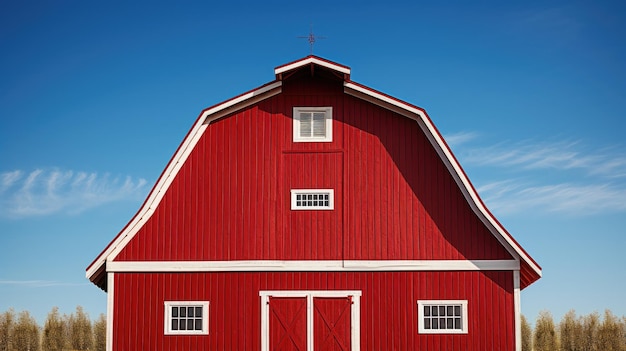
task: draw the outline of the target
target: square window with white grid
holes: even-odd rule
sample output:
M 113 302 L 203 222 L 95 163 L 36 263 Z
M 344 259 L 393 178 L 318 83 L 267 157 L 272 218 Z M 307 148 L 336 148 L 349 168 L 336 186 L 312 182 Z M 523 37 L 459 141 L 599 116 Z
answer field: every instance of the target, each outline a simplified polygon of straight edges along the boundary
M 420 333 L 467 333 L 467 301 L 418 301 L 419 317 L 419 329 Z
M 166 310 L 165 323 L 165 334 L 208 334 L 208 302 L 166 302 L 165 305 Z

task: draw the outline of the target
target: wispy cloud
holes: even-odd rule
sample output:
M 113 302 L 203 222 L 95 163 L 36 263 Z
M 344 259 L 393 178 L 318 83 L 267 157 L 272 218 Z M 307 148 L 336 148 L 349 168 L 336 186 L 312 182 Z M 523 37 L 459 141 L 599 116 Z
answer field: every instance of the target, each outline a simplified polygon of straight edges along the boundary
M 0 174 L 0 195 L 6 190 L 12 186 L 21 176 L 22 172 L 18 170 L 10 172 L 7 172 Z
M 60 286 L 76 286 L 89 285 L 89 283 L 72 283 L 55 281 L 43 280 L 0 280 L 0 286 L 4 285 L 5 286 L 15 286 L 35 288 L 49 287 Z
M 485 146 L 484 141 L 470 132 L 462 132 L 454 135 L 471 135 L 475 136 L 468 142 L 457 156 L 466 169 L 479 169 L 480 178 L 472 179 L 478 186 L 477 190 L 489 208 L 499 214 L 510 214 L 532 211 L 536 213 L 558 213 L 572 215 L 591 215 L 601 213 L 615 213 L 626 212 L 626 156 L 621 146 L 603 147 L 590 147 L 581 140 L 571 140 L 500 142 Z
M 102 174 L 68 170 L 45 170 L 37 169 L 28 173 L 21 170 L 17 170 L 0 173 L 0 213 L 6 217 L 17 218 L 46 215 L 57 213 L 76 214 L 88 209 L 108 203 L 132 199 L 139 199 L 145 195 L 147 181 L 141 178 L 135 179 L 129 176 L 113 176 L 107 173 Z
M 500 214 L 509 214 L 530 211 L 537 213 L 558 213 L 572 215 L 592 215 L 600 213 L 607 213 L 626 212 L 626 188 L 610 184 L 574 184 L 570 183 L 539 185 L 531 185 L 523 183 L 518 180 L 508 180 L 489 183 L 477 189 L 488 207 Z
M 597 175 L 612 178 L 619 178 L 626 177 L 626 156 L 622 153 L 617 152 L 611 148 L 604 148 L 596 150 L 590 150 L 579 141 L 566 141 L 538 142 L 530 140 L 513 143 L 500 143 L 485 147 L 475 147 L 464 151 L 461 155 L 463 161 L 470 164 L 509 167 L 516 167 L 529 170 L 538 169 L 553 169 L 568 170 L 577 169 L 585 171 L 589 175 Z
M 466 143 L 477 138 L 479 136 L 478 133 L 472 132 L 458 132 L 456 133 L 444 135 L 444 138 L 447 144 L 452 148 L 458 147 L 458 146 Z

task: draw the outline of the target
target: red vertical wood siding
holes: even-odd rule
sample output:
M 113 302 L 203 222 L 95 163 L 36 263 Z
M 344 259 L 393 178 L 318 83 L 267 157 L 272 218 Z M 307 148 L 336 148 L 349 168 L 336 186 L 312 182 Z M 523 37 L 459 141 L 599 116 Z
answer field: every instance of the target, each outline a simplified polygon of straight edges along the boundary
M 320 351 L 351 351 L 351 313 L 352 299 L 348 297 L 340 298 L 313 297 L 313 312 L 314 334 L 313 338 L 314 349 Z
M 393 350 L 498 351 L 515 350 L 514 331 L 513 272 L 332 272 L 314 273 L 290 272 L 254 273 L 242 272 L 238 273 L 182 273 L 176 274 L 154 273 L 150 274 L 118 273 L 115 277 L 113 349 L 121 350 L 260 350 L 261 317 L 259 290 L 362 290 L 360 310 L 361 350 Z M 417 299 L 453 299 L 468 300 L 469 333 L 458 335 L 418 334 Z M 164 301 L 209 300 L 209 334 L 189 336 L 164 335 Z M 287 308 L 296 320 L 296 305 Z
M 269 300 L 269 327 L 270 333 L 269 338 L 270 350 L 307 350 L 307 299 L 304 297 L 276 297 Z
M 118 256 L 117 260 L 236 260 L 331 259 L 365 260 L 406 259 L 511 259 L 510 255 L 473 213 L 447 169 L 415 121 L 343 93 L 342 82 L 322 77 L 296 76 L 285 82 L 282 93 L 210 124 L 167 191 L 152 217 Z M 292 116 L 293 106 L 333 106 L 333 141 L 328 143 L 292 143 Z M 326 187 L 335 189 L 335 210 L 330 213 L 323 211 L 290 211 L 289 190 L 296 187 Z
M 325 153 L 321 152 L 297 152 L 283 154 L 280 191 L 281 196 L 278 202 L 279 211 L 277 236 L 282 238 L 282 259 L 293 260 L 328 259 L 338 260 L 342 259 L 342 220 L 343 208 L 342 204 L 343 156 L 340 152 Z M 334 209 L 314 211 L 306 210 L 291 210 L 290 199 L 290 189 L 334 189 Z

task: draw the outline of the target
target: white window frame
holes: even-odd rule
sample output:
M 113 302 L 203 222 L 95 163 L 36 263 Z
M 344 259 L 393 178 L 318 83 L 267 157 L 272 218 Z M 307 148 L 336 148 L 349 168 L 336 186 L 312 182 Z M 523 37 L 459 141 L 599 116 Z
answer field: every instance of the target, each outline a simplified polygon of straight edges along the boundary
M 417 300 L 418 310 L 418 332 L 421 334 L 468 334 L 468 300 Z M 426 329 L 424 323 L 424 306 L 441 306 L 443 305 L 448 306 L 452 305 L 461 307 L 461 329 Z M 447 316 L 443 318 L 449 317 Z
M 322 290 L 324 291 L 314 290 L 302 291 L 296 290 L 282 290 L 278 291 L 259 291 L 261 307 L 261 351 L 268 351 L 270 348 L 270 342 L 269 337 L 270 333 L 269 322 L 270 317 L 269 302 L 270 297 L 296 297 L 306 298 L 307 306 L 307 351 L 314 351 L 314 331 L 313 298 L 318 297 L 351 297 L 352 303 L 350 308 L 351 328 L 351 351 L 356 351 L 360 350 L 360 300 L 362 292 L 359 290 Z
M 165 301 L 164 304 L 165 308 L 164 329 L 164 335 L 209 335 L 209 301 Z M 172 316 L 171 315 L 171 307 L 191 307 L 189 306 L 198 307 L 202 307 L 202 330 L 172 330 L 171 325 Z
M 293 107 L 293 142 L 332 142 L 333 137 L 332 126 L 333 117 L 332 114 L 332 107 Z M 302 136 L 300 129 L 300 119 L 301 113 L 306 113 L 308 112 L 313 113 L 317 113 L 321 112 L 325 114 L 325 128 L 326 134 L 324 137 Z
M 291 210 L 334 210 L 334 189 L 291 189 Z M 310 194 L 329 194 L 329 206 L 297 206 L 297 195 L 307 195 Z

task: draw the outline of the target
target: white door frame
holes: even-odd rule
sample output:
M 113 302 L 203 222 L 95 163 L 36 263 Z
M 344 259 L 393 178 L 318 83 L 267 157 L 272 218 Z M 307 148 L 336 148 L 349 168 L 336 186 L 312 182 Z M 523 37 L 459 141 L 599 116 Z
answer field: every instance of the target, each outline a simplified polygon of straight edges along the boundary
M 351 351 L 360 351 L 360 303 L 361 291 L 357 290 L 277 290 L 273 291 L 259 291 L 261 307 L 261 351 L 269 351 L 270 347 L 269 342 L 269 301 L 270 297 L 295 297 L 306 298 L 307 306 L 307 351 L 314 351 L 313 337 L 314 335 L 313 324 L 313 297 L 325 297 L 329 298 L 336 297 L 352 297 L 352 303 L 350 312 L 351 320 Z

